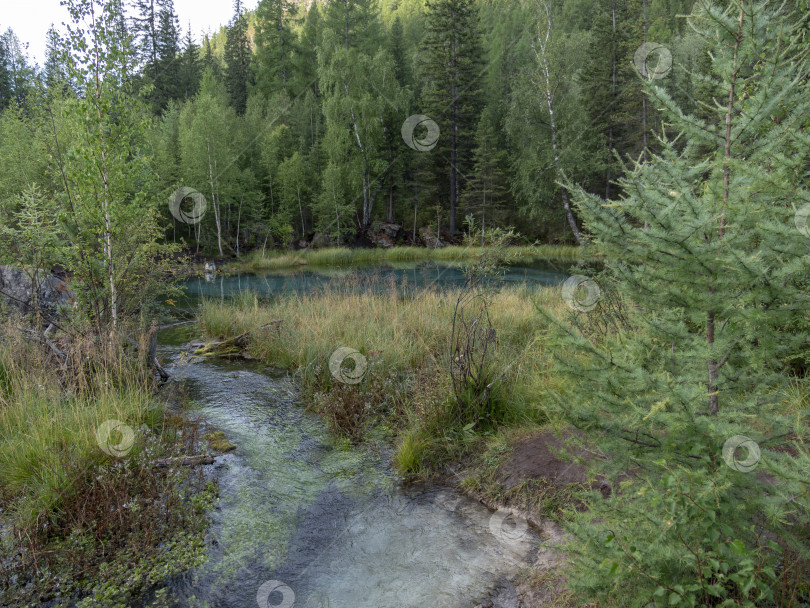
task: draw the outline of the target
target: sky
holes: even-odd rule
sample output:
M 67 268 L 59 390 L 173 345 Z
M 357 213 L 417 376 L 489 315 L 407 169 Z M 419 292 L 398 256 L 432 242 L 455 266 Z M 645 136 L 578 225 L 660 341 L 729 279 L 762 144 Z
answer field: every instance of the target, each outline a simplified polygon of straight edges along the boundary
M 46 35 L 52 22 L 59 30 L 63 30 L 61 24 L 70 19 L 67 10 L 60 5 L 60 0 L 0 0 L 0 30 L 13 29 L 23 44 L 28 43 L 28 54 L 30 59 L 42 65 L 44 62 Z M 233 11 L 233 0 L 174 0 L 175 11 L 178 15 L 182 32 L 186 32 L 190 20 L 193 35 L 199 44 L 204 31 L 214 31 L 229 21 Z M 258 0 L 248 0 L 242 3 L 246 9 L 252 10 L 258 5 Z

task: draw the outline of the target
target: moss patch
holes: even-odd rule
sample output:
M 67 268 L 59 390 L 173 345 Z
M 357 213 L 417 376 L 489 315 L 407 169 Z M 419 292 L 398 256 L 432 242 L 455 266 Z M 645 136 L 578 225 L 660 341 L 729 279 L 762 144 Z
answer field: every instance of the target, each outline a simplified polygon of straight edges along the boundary
M 204 435 L 203 437 L 208 443 L 212 450 L 222 453 L 226 453 L 235 450 L 237 446 L 226 439 L 223 431 L 217 431 Z

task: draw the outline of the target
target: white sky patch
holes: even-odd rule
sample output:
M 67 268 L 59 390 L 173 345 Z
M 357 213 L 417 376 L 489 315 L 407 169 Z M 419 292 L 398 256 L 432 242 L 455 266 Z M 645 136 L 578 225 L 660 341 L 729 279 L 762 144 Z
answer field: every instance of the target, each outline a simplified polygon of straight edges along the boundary
M 60 0 L 0 0 L 0 28 L 3 32 L 10 27 L 23 44 L 28 44 L 28 56 L 31 61 L 43 65 L 45 57 L 46 35 L 52 22 L 59 31 L 65 31 L 61 24 L 70 20 L 67 9 L 60 5 Z M 221 25 L 225 25 L 231 19 L 233 12 L 233 0 L 174 0 L 175 11 L 179 18 L 182 36 L 184 35 L 190 21 L 192 33 L 197 43 L 201 42 L 203 33 L 217 30 Z M 248 0 L 242 3 L 247 10 L 254 10 L 259 0 Z

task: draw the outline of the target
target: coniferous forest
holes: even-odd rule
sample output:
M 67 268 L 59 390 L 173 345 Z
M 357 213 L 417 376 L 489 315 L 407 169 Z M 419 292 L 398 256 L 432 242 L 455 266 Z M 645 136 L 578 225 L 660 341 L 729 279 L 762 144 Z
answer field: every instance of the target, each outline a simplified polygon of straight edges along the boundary
M 40 65 L 1 15 L 0 19 L 0 235 L 0 606 L 159 607 L 521 608 L 810 607 L 810 0 L 260 0 L 249 7 L 234 0 L 232 17 L 215 31 L 194 32 L 169 0 L 63 0 Z
M 320 244 L 344 244 L 366 237 L 374 221 L 396 222 L 413 241 L 419 227 L 439 225 L 450 236 L 465 230 L 471 217 L 479 228 L 512 226 L 531 241 L 578 242 L 580 222 L 563 182 L 569 181 L 608 197 L 621 194 L 617 183 L 626 163 L 654 152 L 666 127 L 654 105 L 647 103 L 634 54 L 646 42 L 665 47 L 666 57 L 653 50 L 647 62 L 662 66 L 658 81 L 688 113 L 711 101 L 712 91 L 700 81 L 704 42 L 686 23 L 692 0 L 610 0 L 526 2 L 314 2 L 263 1 L 251 12 L 236 1 L 232 21 L 213 34 L 202 36 L 183 27 L 170 0 L 139 0 L 128 7 L 104 5 L 102 18 L 117 23 L 93 44 L 116 50 L 115 62 L 96 66 L 103 87 L 117 85 L 115 104 L 125 122 L 109 126 L 128 130 L 145 172 L 138 180 L 138 196 L 162 213 L 167 238 L 223 256 L 258 247 L 281 247 L 319 235 Z M 54 167 L 60 160 L 51 148 L 66 110 L 86 93 L 70 66 L 70 34 L 58 27 L 49 32 L 45 66 L 32 65 L 11 29 L 3 35 L 0 65 L 0 107 L 4 108 L 0 172 L 4 198 L 21 194 L 24 184 L 36 183 L 44 192 L 67 192 Z M 165 201 L 181 186 L 201 192 L 210 208 L 198 226 L 171 220 Z M 662 60 L 694 71 L 664 68 Z

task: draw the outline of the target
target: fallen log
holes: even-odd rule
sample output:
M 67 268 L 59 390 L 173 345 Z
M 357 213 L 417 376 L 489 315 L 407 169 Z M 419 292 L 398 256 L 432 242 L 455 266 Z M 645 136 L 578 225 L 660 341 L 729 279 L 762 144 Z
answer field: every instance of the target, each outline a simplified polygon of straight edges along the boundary
M 191 456 L 184 456 L 161 459 L 155 462 L 155 467 L 187 466 L 196 466 L 209 464 L 213 464 L 215 460 L 213 456 L 209 455 L 195 455 Z
M 280 331 L 282 320 L 278 319 L 254 329 L 246 331 L 238 336 L 224 340 L 208 343 L 194 351 L 193 354 L 201 356 L 222 355 L 233 355 L 239 353 L 247 344 L 251 333 L 273 327 L 276 331 Z

